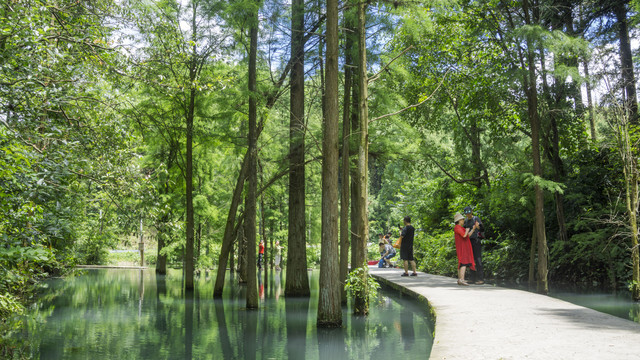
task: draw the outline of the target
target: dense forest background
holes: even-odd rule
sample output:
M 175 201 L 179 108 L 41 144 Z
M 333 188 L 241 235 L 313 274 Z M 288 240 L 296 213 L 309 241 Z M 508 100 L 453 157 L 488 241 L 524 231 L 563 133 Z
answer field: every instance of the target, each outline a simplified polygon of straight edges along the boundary
M 272 261 L 276 241 L 284 247 L 285 267 L 290 266 L 292 236 L 303 239 L 304 267 L 320 265 L 322 222 L 323 126 L 326 115 L 325 70 L 330 60 L 324 1 L 277 1 L 126 1 L 8 0 L 0 8 L 0 316 L 19 312 L 32 295 L 32 285 L 45 276 L 62 274 L 77 264 L 105 264 L 112 258 L 111 249 L 136 249 L 142 238 L 146 262 L 162 272 L 169 266 L 198 270 L 215 268 L 224 256 L 224 267 L 239 268 L 256 254 L 244 239 L 252 231 L 267 244 L 267 261 Z M 344 1 L 339 4 L 338 96 L 340 109 L 340 153 L 339 190 L 352 190 L 342 200 L 343 220 L 355 224 L 359 191 L 357 175 L 365 174 L 366 239 L 375 242 L 377 233 L 394 232 L 405 215 L 412 216 L 417 232 L 416 250 L 420 270 L 454 276 L 456 264 L 452 227 L 453 214 L 470 204 L 486 226 L 485 267 L 487 275 L 497 281 L 536 282 L 567 283 L 616 289 L 637 287 L 637 133 L 638 5 L 627 1 L 566 0 L 476 1 L 415 1 Z M 365 8 L 366 32 L 357 32 L 356 8 Z M 358 89 L 368 89 L 363 129 Z M 358 33 L 366 37 L 366 57 L 358 54 Z M 364 164 L 356 160 L 361 149 L 367 149 Z M 255 205 L 255 223 L 244 221 Z M 294 104 L 302 104 L 303 112 L 294 111 Z M 367 145 L 358 144 L 362 132 Z

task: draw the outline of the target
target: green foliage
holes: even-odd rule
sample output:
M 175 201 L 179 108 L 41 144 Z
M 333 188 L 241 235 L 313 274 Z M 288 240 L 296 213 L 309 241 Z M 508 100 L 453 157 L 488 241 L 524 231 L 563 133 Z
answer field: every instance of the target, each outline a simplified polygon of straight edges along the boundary
M 347 292 L 353 295 L 356 293 L 363 293 L 368 294 L 369 300 L 378 298 L 378 292 L 380 285 L 373 278 L 368 275 L 368 267 L 369 266 L 365 265 L 352 270 L 347 276 L 344 288 Z
M 457 261 L 453 230 L 438 234 L 428 235 L 422 232 L 417 232 L 414 244 L 414 250 L 418 268 L 423 271 L 434 274 L 449 276 L 455 276 L 457 273 Z

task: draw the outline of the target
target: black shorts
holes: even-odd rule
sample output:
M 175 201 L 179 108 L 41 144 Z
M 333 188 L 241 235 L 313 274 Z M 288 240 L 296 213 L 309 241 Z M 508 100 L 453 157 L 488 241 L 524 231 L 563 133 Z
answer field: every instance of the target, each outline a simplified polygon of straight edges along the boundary
M 414 260 L 413 247 L 409 247 L 411 248 L 401 248 L 400 251 L 400 258 L 403 260 L 412 261 Z
M 459 264 L 459 268 L 462 267 L 470 267 L 473 265 L 470 263 L 466 264 Z

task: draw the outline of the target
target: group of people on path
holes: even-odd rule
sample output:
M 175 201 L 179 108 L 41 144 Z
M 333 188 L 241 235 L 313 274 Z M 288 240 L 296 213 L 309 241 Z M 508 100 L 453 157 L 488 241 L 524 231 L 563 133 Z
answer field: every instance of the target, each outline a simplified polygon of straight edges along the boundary
M 482 240 L 484 237 L 484 226 L 479 217 L 474 215 L 472 207 L 468 206 L 463 209 L 464 215 L 457 213 L 454 216 L 454 234 L 455 244 L 458 261 L 458 285 L 465 286 L 472 284 L 480 285 L 484 284 L 484 276 L 482 260 Z M 404 271 L 400 276 L 417 276 L 415 258 L 414 260 L 413 244 L 415 229 L 411 224 L 411 218 L 407 215 L 404 219 L 404 227 L 401 227 L 401 233 L 399 238 L 395 244 L 392 244 L 390 232 L 385 236 L 378 234 L 379 238 L 379 248 L 381 256 L 378 265 L 380 267 L 396 267 L 391 263 L 391 259 L 396 256 L 395 248 L 400 248 L 400 258 L 403 262 Z M 465 280 L 467 267 L 471 270 L 471 277 L 470 281 Z M 409 263 L 413 272 L 410 275 L 408 271 Z

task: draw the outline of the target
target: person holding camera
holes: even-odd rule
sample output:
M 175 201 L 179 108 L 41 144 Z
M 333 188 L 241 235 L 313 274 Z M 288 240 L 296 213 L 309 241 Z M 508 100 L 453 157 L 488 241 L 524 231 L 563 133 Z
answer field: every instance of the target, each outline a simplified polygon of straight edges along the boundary
M 484 237 L 484 227 L 479 217 L 474 215 L 471 206 L 464 207 L 464 213 L 466 217 L 464 224 L 464 228 L 470 230 L 477 224 L 476 231 L 469 234 L 476 270 L 471 272 L 470 276 L 471 278 L 471 283 L 475 283 L 476 285 L 480 285 L 484 284 L 484 276 L 482 260 L 482 244 L 481 242 Z

